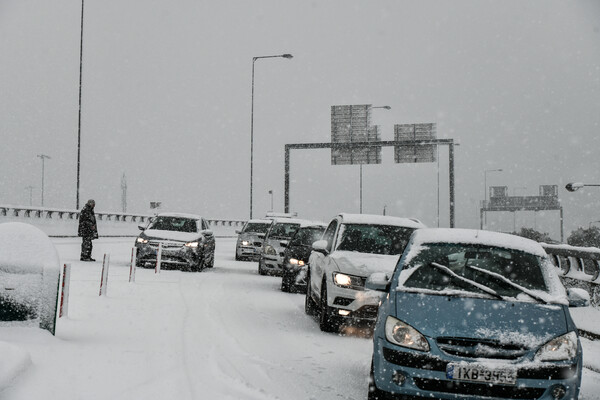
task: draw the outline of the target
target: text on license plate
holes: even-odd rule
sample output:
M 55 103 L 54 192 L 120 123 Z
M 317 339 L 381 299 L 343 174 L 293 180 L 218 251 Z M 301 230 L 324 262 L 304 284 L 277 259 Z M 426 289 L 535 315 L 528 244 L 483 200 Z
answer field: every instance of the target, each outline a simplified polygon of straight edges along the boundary
M 512 385 L 516 384 L 516 369 L 508 368 L 496 368 L 473 364 L 453 364 L 448 364 L 446 374 L 449 379 L 481 382 Z

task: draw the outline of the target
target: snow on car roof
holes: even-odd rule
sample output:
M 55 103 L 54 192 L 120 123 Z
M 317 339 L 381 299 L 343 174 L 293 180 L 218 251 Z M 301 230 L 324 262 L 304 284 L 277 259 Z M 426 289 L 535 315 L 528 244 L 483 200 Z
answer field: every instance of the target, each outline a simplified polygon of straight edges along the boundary
M 327 224 L 320 221 L 307 221 L 309 220 L 302 222 L 300 226 L 301 228 L 310 227 L 326 227 L 327 225 Z
M 532 240 L 517 236 L 503 233 L 489 231 L 469 229 L 445 228 L 429 228 L 419 230 L 415 232 L 412 240 L 414 245 L 418 245 L 426 243 L 451 243 L 478 244 L 522 251 L 536 255 L 546 257 L 547 255 L 542 246 L 538 243 Z
M 352 214 L 342 213 L 340 215 L 342 219 L 342 223 L 355 224 L 384 225 L 388 225 L 417 228 L 423 228 L 427 227 L 423 223 L 416 219 L 388 216 L 377 215 L 361 214 Z
M 250 219 L 252 220 L 248 220 L 247 223 L 262 223 L 269 224 L 273 221 L 269 219 Z
M 9 222 L 0 224 L 0 271 L 12 273 L 38 273 L 47 268 L 56 269 L 60 269 L 60 260 L 56 249 L 51 241 L 45 233 L 38 228 L 29 224 L 18 222 Z
M 273 218 L 273 222 L 274 224 L 281 223 L 298 224 L 301 224 L 308 221 L 308 220 L 283 217 L 284 218 Z
M 195 214 L 179 213 L 160 213 L 156 216 L 159 217 L 177 217 L 182 218 L 197 219 L 201 219 L 201 216 Z

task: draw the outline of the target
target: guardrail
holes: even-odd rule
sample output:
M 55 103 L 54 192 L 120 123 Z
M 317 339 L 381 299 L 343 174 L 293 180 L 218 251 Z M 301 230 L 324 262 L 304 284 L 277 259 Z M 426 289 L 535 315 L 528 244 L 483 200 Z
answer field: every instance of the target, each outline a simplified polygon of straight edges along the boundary
M 563 244 L 548 244 L 542 243 L 542 245 L 559 271 L 559 275 L 563 283 L 567 287 L 579 287 L 587 290 L 590 294 L 592 306 L 600 307 L 600 249 L 593 247 L 580 247 Z
M 51 236 L 62 236 L 61 230 L 69 236 L 76 236 L 73 229 L 79 217 L 79 210 L 9 205 L 0 205 L 0 222 L 15 221 L 28 222 L 38 226 Z M 141 214 L 95 211 L 95 215 L 100 229 L 102 226 L 115 233 L 107 236 L 128 236 L 137 234 L 137 225 L 147 223 L 152 214 Z M 240 228 L 245 224 L 246 220 L 215 218 L 205 218 L 211 228 L 217 230 L 216 234 L 233 235 L 236 228 Z

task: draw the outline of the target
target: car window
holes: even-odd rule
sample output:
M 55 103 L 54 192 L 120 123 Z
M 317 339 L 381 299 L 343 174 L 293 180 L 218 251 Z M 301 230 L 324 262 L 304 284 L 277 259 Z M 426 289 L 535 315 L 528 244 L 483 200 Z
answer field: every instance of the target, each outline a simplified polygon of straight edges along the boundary
M 321 238 L 325 229 L 324 227 L 320 228 L 303 228 L 299 229 L 291 240 L 290 245 L 309 246 L 313 243 Z
M 412 258 L 404 269 L 417 268 L 402 285 L 406 287 L 436 290 L 455 289 L 472 291 L 473 287 L 465 284 L 458 279 L 454 279 L 431 264 L 436 263 L 447 267 L 453 272 L 459 276 L 489 287 L 501 295 L 514 297 L 520 292 L 516 289 L 492 274 L 497 274 L 526 289 L 548 291 L 541 267 L 541 261 L 540 257 L 525 252 L 485 246 L 441 243 L 423 245 L 417 255 Z
M 271 224 L 269 223 L 247 223 L 242 232 L 247 233 L 257 233 L 266 234 Z
M 414 228 L 410 228 L 397 226 L 358 224 L 342 224 L 339 234 L 340 238 L 337 250 L 356 251 L 356 252 L 389 255 L 397 255 L 401 254 L 406 246 Z
M 332 220 L 334 221 L 331 221 L 324 234 L 323 235 L 322 240 L 326 240 L 328 242 L 327 247 L 327 251 L 331 251 L 333 244 L 333 239 L 338 225 L 338 221 L 336 220 Z
M 149 229 L 164 230 L 170 231 L 187 232 L 193 233 L 198 231 L 196 220 L 188 218 L 158 216 L 150 223 Z
M 272 228 L 269 234 L 269 238 L 284 239 L 289 239 L 295 234 L 299 227 L 299 224 L 289 223 L 276 223 Z

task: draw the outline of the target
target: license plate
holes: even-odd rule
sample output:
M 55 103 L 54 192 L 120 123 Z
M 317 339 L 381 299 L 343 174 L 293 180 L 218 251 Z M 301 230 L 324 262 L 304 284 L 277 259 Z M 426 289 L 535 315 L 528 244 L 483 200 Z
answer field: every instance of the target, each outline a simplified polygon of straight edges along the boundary
M 517 376 L 516 369 L 508 367 L 502 367 L 496 368 L 474 364 L 455 364 L 452 363 L 448 364 L 446 374 L 448 379 L 467 381 L 490 383 L 496 384 L 515 385 Z

